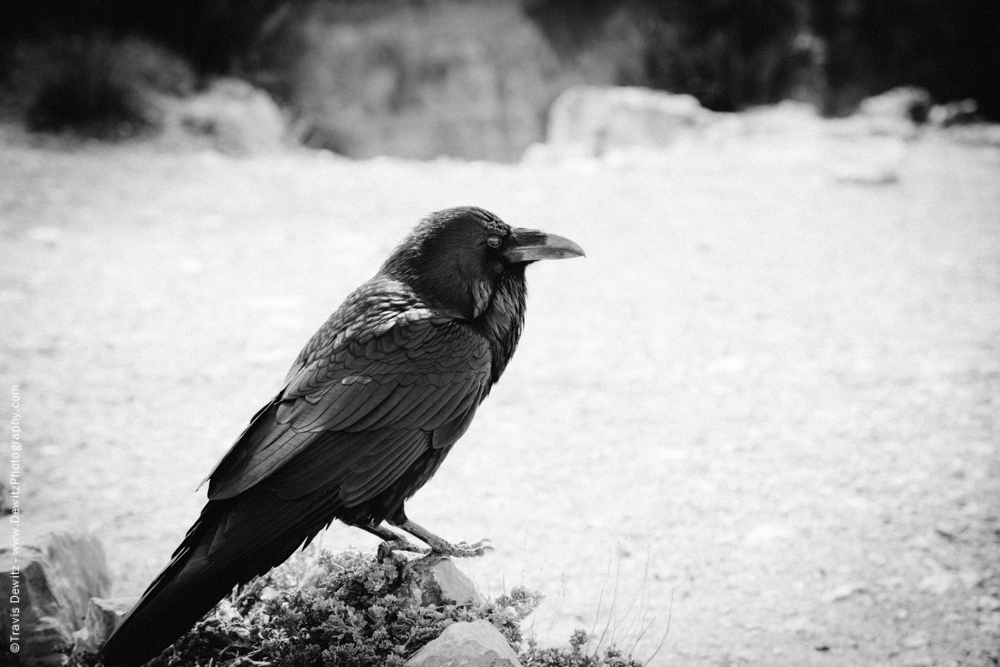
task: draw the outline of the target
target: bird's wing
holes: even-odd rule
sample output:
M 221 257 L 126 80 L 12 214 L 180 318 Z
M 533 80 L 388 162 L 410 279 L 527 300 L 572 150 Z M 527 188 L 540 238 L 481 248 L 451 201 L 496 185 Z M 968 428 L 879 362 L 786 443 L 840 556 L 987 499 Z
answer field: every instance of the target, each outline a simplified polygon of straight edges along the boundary
M 364 332 L 338 336 L 326 353 L 292 367 L 286 386 L 273 402 L 261 410 L 210 476 L 209 499 L 229 498 L 274 475 L 294 459 L 297 464 L 282 477 L 280 494 L 294 496 L 313 490 L 323 483 L 341 481 L 341 494 L 347 504 L 370 497 L 390 484 L 428 447 L 449 444 L 459 437 L 485 391 L 490 375 L 490 355 L 487 341 L 466 326 L 447 318 L 407 314 L 392 318 Z M 435 431 L 440 431 L 443 437 L 434 438 Z

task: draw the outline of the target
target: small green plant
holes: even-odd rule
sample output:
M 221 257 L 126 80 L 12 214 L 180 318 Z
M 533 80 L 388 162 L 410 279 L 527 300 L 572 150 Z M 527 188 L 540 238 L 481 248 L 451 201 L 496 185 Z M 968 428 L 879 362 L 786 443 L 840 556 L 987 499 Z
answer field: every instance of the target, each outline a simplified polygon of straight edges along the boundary
M 529 642 L 527 648 L 520 653 L 519 659 L 523 667 L 644 667 L 644 663 L 634 659 L 630 656 L 623 656 L 621 651 L 613 645 L 608 647 L 602 652 L 596 651 L 592 654 L 587 654 L 585 648 L 590 639 L 589 634 L 582 630 L 576 630 L 569 639 L 569 648 L 540 648 L 533 642 Z
M 541 648 L 522 637 L 520 623 L 538 607 L 543 596 L 520 586 L 496 599 L 475 605 L 422 606 L 411 593 L 407 559 L 395 554 L 382 561 L 357 553 L 333 554 L 310 547 L 271 572 L 235 591 L 151 664 L 156 667 L 346 667 L 401 666 L 417 650 L 440 635 L 453 622 L 487 619 L 505 636 L 525 667 L 642 667 L 642 663 L 626 658 L 613 646 L 598 654 L 586 655 L 587 633 L 577 630 L 567 648 Z M 74 654 L 68 667 L 101 667 L 94 653 Z
M 405 584 L 405 560 L 399 556 L 379 562 L 358 554 L 333 555 L 322 551 L 311 569 L 303 569 L 301 559 L 256 580 L 221 604 L 154 664 L 171 667 L 205 664 L 212 660 L 214 665 L 268 664 L 277 667 L 304 667 L 402 665 L 406 658 L 440 634 L 450 622 L 489 618 L 510 639 L 520 641 L 518 624 L 525 614 L 537 605 L 537 596 L 517 590 L 508 598 L 474 608 L 454 606 L 423 607 L 413 601 Z
M 402 665 L 405 660 L 454 622 L 488 619 L 516 649 L 522 644 L 520 622 L 540 604 L 541 595 L 520 587 L 492 601 L 473 606 L 450 605 L 435 607 L 421 606 L 410 594 L 406 574 L 406 559 L 395 555 L 381 562 L 357 553 L 334 554 L 310 550 L 234 592 L 150 665 L 158 667 L 193 667 L 210 664 L 214 667 L 272 666 L 277 667 L 365 667 Z M 100 663 L 93 654 L 77 654 L 70 663 L 72 667 L 97 667 Z

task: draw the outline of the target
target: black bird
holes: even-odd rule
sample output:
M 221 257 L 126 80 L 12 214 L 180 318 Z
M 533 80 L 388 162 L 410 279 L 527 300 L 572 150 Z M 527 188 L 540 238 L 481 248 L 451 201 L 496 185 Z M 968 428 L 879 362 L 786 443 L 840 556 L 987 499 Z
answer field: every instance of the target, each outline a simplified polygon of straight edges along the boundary
M 279 393 L 252 418 L 251 422 L 209 477 L 208 502 L 167 565 L 103 647 L 102 658 L 107 664 L 132 667 L 156 657 L 236 586 L 269 571 L 336 519 L 375 534 L 396 549 L 423 551 L 381 523 L 386 522 L 427 543 L 433 553 L 455 556 L 481 556 L 487 548 L 481 543 L 452 545 L 406 518 L 404 503 L 432 477 L 455 442 L 465 433 L 476 411 L 511 359 L 522 331 L 526 296 L 525 267 L 533 261 L 583 256 L 583 250 L 568 238 L 510 226 L 483 209 L 459 206 L 428 215 L 392 253 L 375 276 L 353 292 L 314 335 L 295 360 Z

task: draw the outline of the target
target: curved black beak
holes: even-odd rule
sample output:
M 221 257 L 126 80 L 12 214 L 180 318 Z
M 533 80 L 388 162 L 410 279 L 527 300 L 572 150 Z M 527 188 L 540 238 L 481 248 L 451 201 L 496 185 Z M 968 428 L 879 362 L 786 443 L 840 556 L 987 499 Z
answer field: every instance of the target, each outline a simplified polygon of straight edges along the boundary
M 576 243 L 564 237 L 531 229 L 515 228 L 507 240 L 506 248 L 503 253 L 507 260 L 514 263 L 523 262 L 530 262 L 547 259 L 559 259 L 585 256 L 584 250 Z

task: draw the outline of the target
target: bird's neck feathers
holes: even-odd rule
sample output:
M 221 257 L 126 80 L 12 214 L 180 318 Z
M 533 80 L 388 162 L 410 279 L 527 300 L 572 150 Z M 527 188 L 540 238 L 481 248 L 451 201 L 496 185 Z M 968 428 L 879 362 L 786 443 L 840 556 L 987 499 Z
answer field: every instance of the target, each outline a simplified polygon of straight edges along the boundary
M 404 290 L 413 294 L 411 304 L 418 303 L 473 328 L 488 341 L 491 352 L 491 384 L 497 382 L 515 351 L 523 328 L 526 306 L 526 294 L 525 265 L 521 264 L 509 267 L 491 280 L 468 282 L 451 279 L 448 290 L 428 290 L 428 277 L 433 285 L 433 276 L 423 275 L 424 282 L 406 280 L 404 276 L 385 276 L 392 283 L 405 285 Z
M 479 317 L 474 321 L 474 325 L 489 342 L 491 350 L 491 379 L 493 383 L 497 381 L 516 350 L 523 328 L 526 305 L 526 284 L 524 270 L 526 265 L 521 264 L 511 267 L 500 275 L 494 284 L 490 301 Z
M 523 326 L 526 298 L 525 263 L 510 264 L 488 257 L 478 250 L 474 227 L 439 227 L 432 224 L 421 226 L 399 245 L 381 268 L 379 276 L 402 285 L 421 303 L 438 312 L 472 327 L 488 340 L 492 355 L 492 382 L 497 380 L 515 351 Z
M 439 232 L 432 235 L 428 230 L 434 227 L 420 226 L 395 249 L 380 270 L 379 275 L 402 284 L 418 298 L 429 306 L 460 318 L 471 319 L 478 315 L 476 306 L 480 294 L 475 267 L 467 265 L 466 257 L 459 249 L 463 246 L 461 238 L 452 240 L 450 236 Z

